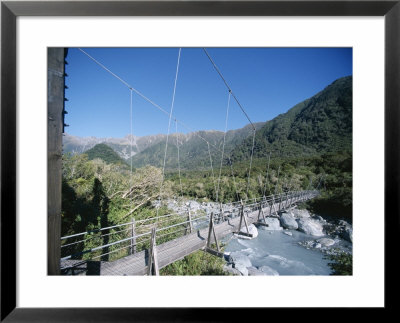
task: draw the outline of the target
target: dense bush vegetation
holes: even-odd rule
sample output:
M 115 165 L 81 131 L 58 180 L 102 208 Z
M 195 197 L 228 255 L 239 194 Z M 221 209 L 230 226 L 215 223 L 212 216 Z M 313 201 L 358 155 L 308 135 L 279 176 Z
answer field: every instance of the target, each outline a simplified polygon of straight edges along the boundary
M 226 261 L 222 259 L 200 250 L 185 257 L 181 260 L 179 260 L 165 267 L 160 270 L 160 275 L 223 275 L 225 276 L 229 274 L 222 269 Z
M 325 258 L 327 258 L 333 262 L 331 262 L 327 264 L 331 267 L 332 271 L 331 275 L 352 275 L 353 271 L 352 266 L 352 255 L 353 254 L 344 252 L 345 251 L 336 250 L 336 253 L 328 256 Z

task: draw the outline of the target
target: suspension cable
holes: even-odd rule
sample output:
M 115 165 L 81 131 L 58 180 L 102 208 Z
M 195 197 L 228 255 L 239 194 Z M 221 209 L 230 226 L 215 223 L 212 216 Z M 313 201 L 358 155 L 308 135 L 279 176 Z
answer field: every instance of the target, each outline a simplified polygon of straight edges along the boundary
M 231 156 L 228 157 L 228 158 L 231 170 L 231 172 L 233 179 L 234 186 L 236 194 L 237 200 L 239 200 L 239 195 L 237 187 L 235 178 L 233 168 L 233 163 L 231 159 Z
M 250 182 L 250 177 L 252 165 L 253 156 L 254 150 L 255 141 L 255 137 L 256 131 L 254 127 L 253 133 L 252 146 L 250 162 L 248 176 L 248 180 L 246 192 L 246 195 L 248 195 L 249 186 Z
M 168 142 L 170 131 L 171 122 L 175 99 L 176 89 L 177 80 L 178 76 L 180 59 L 181 53 L 181 48 L 179 48 L 177 63 L 176 70 L 172 99 L 170 111 L 169 115 L 168 130 L 167 134 L 166 141 L 164 156 L 163 165 L 162 178 L 160 186 L 160 198 L 161 200 L 161 196 L 162 188 L 165 176 L 165 172 L 166 158 L 168 146 Z M 161 202 L 160 200 L 160 204 L 157 210 L 157 214 L 158 216 L 158 212 L 160 205 L 161 207 Z
M 242 111 L 250 123 L 253 129 L 253 141 L 251 155 L 249 170 L 248 177 L 248 181 L 246 191 L 246 195 L 248 195 L 249 186 L 250 182 L 250 176 L 252 164 L 253 155 L 254 151 L 255 135 L 256 129 L 253 123 L 235 95 L 226 80 L 223 76 L 221 72 L 205 48 L 203 48 L 203 50 L 213 66 L 221 78 L 225 85 L 228 89 L 230 94 L 231 94 Z
M 280 169 L 280 165 L 278 168 L 277 179 L 277 183 L 275 185 L 274 195 L 276 195 L 277 187 L 277 186 L 279 182 L 279 177 Z
M 80 51 L 97 64 L 106 71 L 112 75 L 127 87 L 138 95 L 153 106 L 168 116 L 171 114 L 153 101 L 147 97 L 116 74 L 82 49 L 78 48 Z M 177 119 L 176 120 L 176 121 L 189 131 L 191 132 L 202 140 L 214 147 L 215 149 L 220 150 L 216 146 L 208 142 L 205 138 L 200 135 L 192 128 L 183 122 Z
M 132 154 L 133 136 L 133 106 L 132 102 L 133 98 L 133 93 L 131 89 L 130 90 L 130 183 L 129 192 L 132 188 L 133 180 L 133 163 Z M 130 193 L 131 203 L 131 208 L 133 208 L 133 191 L 131 195 Z
M 270 190 L 269 179 L 268 181 L 269 170 L 270 162 L 271 152 L 269 153 L 268 162 L 266 177 L 266 180 L 264 185 L 263 196 L 265 196 L 266 188 L 267 182 L 268 184 L 269 193 L 271 193 Z
M 179 182 L 180 184 L 181 196 L 183 199 L 183 191 L 181 177 L 180 162 L 179 145 L 179 137 L 177 125 L 177 120 L 175 119 L 176 134 L 177 148 L 178 166 Z
M 212 175 L 214 187 L 214 191 L 215 193 L 217 192 L 216 187 L 214 173 L 213 167 L 211 154 L 210 149 L 209 143 L 208 145 L 208 150 L 210 162 Z
M 222 167 L 223 162 L 225 145 L 226 139 L 226 135 L 228 122 L 229 110 L 230 104 L 231 92 L 229 91 L 228 97 L 228 101 L 226 110 L 225 127 L 223 139 L 223 143 L 221 159 L 220 165 L 219 176 L 217 184 L 216 202 L 218 202 L 219 194 L 220 181 L 221 177 Z
M 205 48 L 203 48 L 204 51 L 207 56 L 217 72 L 232 95 L 240 108 L 252 126 L 253 128 L 253 130 L 255 130 L 255 126 L 254 125 L 247 114 L 230 87 L 217 66 Z

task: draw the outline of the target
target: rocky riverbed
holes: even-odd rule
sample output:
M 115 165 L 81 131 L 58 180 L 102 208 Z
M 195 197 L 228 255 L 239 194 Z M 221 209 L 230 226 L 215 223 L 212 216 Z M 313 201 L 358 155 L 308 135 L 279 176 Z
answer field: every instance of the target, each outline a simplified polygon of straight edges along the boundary
M 343 220 L 327 220 L 317 215 L 312 215 L 308 210 L 293 209 L 281 214 L 279 218 L 267 218 L 267 226 L 259 226 L 251 225 L 249 229 L 255 238 L 240 237 L 236 235 L 226 240 L 225 257 L 227 264 L 224 269 L 229 272 L 236 275 L 329 275 L 331 271 L 325 256 L 342 251 L 352 253 L 352 225 Z M 245 232 L 246 228 L 241 229 Z
M 257 226 L 253 224 L 249 226 L 249 233 L 253 234 L 252 238 L 235 234 L 228 236 L 222 241 L 225 245 L 225 255 L 226 264 L 224 270 L 236 275 L 329 275 L 331 272 L 326 255 L 334 254 L 341 251 L 352 254 L 352 225 L 344 220 L 333 220 L 327 219 L 303 209 L 293 208 L 285 212 L 281 213 L 279 217 L 266 217 L 266 226 Z M 192 212 L 203 212 L 209 214 L 220 210 L 220 204 L 213 202 L 199 202 L 192 200 L 187 200 L 179 202 L 175 200 L 167 200 L 166 205 L 175 212 L 184 212 L 188 210 Z M 207 220 L 203 222 L 203 226 L 208 224 Z M 246 232 L 245 226 L 241 231 Z M 194 223 L 194 227 L 201 227 Z

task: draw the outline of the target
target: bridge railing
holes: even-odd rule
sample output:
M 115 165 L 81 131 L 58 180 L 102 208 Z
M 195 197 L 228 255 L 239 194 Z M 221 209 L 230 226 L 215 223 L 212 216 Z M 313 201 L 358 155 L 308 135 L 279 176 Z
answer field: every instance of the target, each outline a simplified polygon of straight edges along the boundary
M 208 226 L 211 213 L 217 223 L 238 217 L 242 206 L 245 213 L 250 212 L 273 205 L 276 212 L 289 207 L 293 204 L 302 200 L 319 194 L 315 191 L 292 191 L 269 196 L 265 196 L 241 201 L 236 201 L 220 205 L 216 205 L 203 209 L 193 210 L 189 209 L 149 218 L 114 225 L 65 236 L 61 238 L 61 269 L 63 274 L 70 274 L 74 272 L 79 272 L 79 268 L 84 268 L 87 261 L 112 261 L 149 248 L 152 229 L 156 227 L 157 245 L 180 237 Z

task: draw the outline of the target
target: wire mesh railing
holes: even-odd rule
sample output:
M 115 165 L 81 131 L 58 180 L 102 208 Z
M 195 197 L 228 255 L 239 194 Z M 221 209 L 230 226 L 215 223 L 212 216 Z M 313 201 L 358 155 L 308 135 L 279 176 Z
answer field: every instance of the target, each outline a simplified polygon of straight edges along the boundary
M 277 212 L 281 211 L 300 201 L 314 197 L 318 195 L 318 191 L 294 191 L 240 201 L 217 205 L 204 209 L 192 210 L 188 206 L 187 210 L 161 215 L 100 228 L 61 237 L 61 261 L 60 265 L 62 274 L 78 274 L 85 271 L 85 263 L 92 261 L 113 261 L 150 248 L 151 232 L 154 227 L 157 235 L 156 244 L 158 245 L 206 228 L 209 224 L 210 216 L 213 216 L 214 223 L 218 224 L 240 216 L 241 210 L 246 213 L 253 212 L 261 208 L 270 207 L 270 213 L 266 216 L 277 216 Z M 271 212 L 274 207 L 274 214 Z

